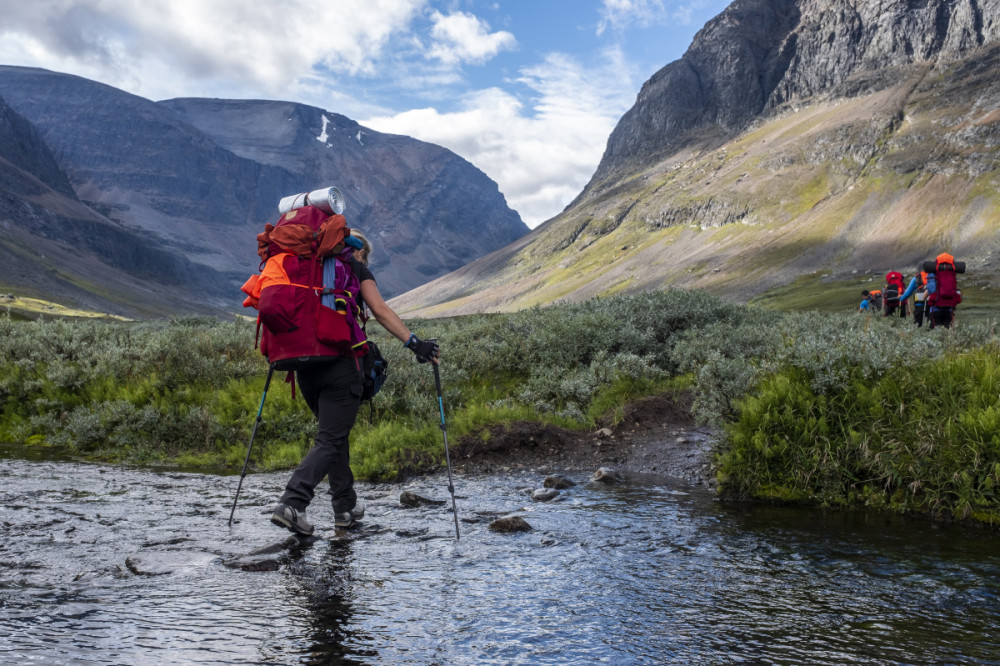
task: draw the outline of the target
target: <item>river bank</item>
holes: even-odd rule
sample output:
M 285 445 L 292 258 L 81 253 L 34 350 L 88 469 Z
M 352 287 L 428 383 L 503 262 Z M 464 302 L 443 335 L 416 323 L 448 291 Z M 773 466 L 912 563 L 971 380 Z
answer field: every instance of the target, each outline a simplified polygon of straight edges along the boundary
M 490 427 L 487 436 L 478 435 L 463 437 L 455 446 L 453 465 L 458 473 L 494 474 L 529 471 L 565 471 L 586 472 L 609 466 L 622 472 L 652 474 L 680 479 L 693 484 L 715 488 L 713 449 L 716 436 L 711 430 L 697 425 L 690 413 L 690 396 L 685 393 L 663 393 L 628 403 L 623 407 L 618 422 L 589 431 L 575 431 L 535 422 L 518 422 Z

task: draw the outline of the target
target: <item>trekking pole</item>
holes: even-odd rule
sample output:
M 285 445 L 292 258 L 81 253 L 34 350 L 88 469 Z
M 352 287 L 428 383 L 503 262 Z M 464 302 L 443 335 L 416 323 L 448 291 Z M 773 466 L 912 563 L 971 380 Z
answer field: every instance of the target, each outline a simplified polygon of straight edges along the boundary
M 448 475 L 448 488 L 451 496 L 456 534 L 456 540 L 459 540 L 459 528 L 454 488 L 453 484 L 447 435 L 443 404 L 440 376 L 438 364 L 432 360 L 439 405 L 441 421 L 440 425 L 443 435 Z
M 274 370 L 273 366 L 269 366 L 269 368 L 255 423 L 252 432 L 235 497 L 233 503 L 229 520 L 229 526 L 231 529 L 234 514 L 243 481 L 245 477 L 254 439 L 259 425 L 261 421 L 261 416 L 264 403 L 268 389 Z

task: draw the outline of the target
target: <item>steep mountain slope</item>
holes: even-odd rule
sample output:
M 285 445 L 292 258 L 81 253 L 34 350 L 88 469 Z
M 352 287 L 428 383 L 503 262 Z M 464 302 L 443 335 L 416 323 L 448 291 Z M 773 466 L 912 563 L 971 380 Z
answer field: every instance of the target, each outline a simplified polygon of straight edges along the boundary
M 490 180 L 475 167 L 445 149 L 408 138 L 374 133 L 341 116 L 292 103 L 212 100 L 175 100 L 157 103 L 85 79 L 37 69 L 0 66 L 0 97 L 23 122 L 6 126 L 11 144 L 39 143 L 45 150 L 26 149 L 28 154 L 48 155 L 48 162 L 33 164 L 26 156 L 4 152 L 5 159 L 19 162 L 9 173 L 43 174 L 42 182 L 73 205 L 72 218 L 95 221 L 81 237 L 102 239 L 85 247 L 92 270 L 85 291 L 121 304 L 114 312 L 135 312 L 131 294 L 101 284 L 100 263 L 134 278 L 155 281 L 171 289 L 170 312 L 239 310 L 239 286 L 258 266 L 255 237 L 265 223 L 277 220 L 277 203 L 282 196 L 336 184 L 347 194 L 349 224 L 367 231 L 376 246 L 374 265 L 384 294 L 400 293 L 523 236 L 527 229 Z M 64 210 L 49 208 L 50 199 L 31 199 L 10 176 L 0 186 L 8 204 L 0 223 L 17 230 L 19 247 L 26 258 L 45 253 L 43 246 L 61 242 L 68 252 L 81 241 L 57 221 L 46 232 L 16 210 L 29 203 L 44 217 L 68 215 Z M 41 264 L 21 265 L 23 281 L 0 275 L 0 289 L 40 279 Z M 75 305 L 81 294 L 46 282 L 54 299 L 64 297 Z
M 892 268 L 912 274 L 917 262 L 946 248 L 970 263 L 968 280 L 985 281 L 997 272 L 1000 110 L 1000 25 L 996 20 L 1000 0 L 944 0 L 867 2 L 804 0 L 739 0 L 705 26 L 683 58 L 658 72 L 643 88 L 635 105 L 616 126 L 596 175 L 570 208 L 516 243 L 392 302 L 408 313 L 439 314 L 518 308 L 537 303 L 675 286 L 705 289 L 742 300 L 797 281 L 803 290 L 840 285 L 854 302 L 861 282 Z
M 345 116 L 287 102 L 181 99 L 159 103 L 236 155 L 267 167 L 306 175 L 319 186 L 335 184 L 345 193 L 349 224 L 369 233 L 376 248 L 371 261 L 383 292 L 395 294 L 450 271 L 511 242 L 528 231 L 518 215 L 508 207 L 496 184 L 465 160 L 443 148 L 402 136 L 381 134 L 368 129 Z M 287 184 L 266 203 L 273 208 L 280 197 L 300 191 Z
M 0 99 L 0 229 L 0 249 L 4 256 L 1 278 L 3 288 L 31 297 L 47 297 L 57 293 L 83 308 L 112 313 L 124 312 L 151 315 L 174 311 L 175 295 L 170 287 L 177 277 L 191 273 L 191 264 L 182 256 L 149 247 L 136 235 L 105 218 L 78 200 L 65 174 L 35 128 Z M 200 288 L 210 293 L 218 289 L 218 274 L 209 270 L 196 273 Z M 195 306 L 188 311 L 209 311 Z

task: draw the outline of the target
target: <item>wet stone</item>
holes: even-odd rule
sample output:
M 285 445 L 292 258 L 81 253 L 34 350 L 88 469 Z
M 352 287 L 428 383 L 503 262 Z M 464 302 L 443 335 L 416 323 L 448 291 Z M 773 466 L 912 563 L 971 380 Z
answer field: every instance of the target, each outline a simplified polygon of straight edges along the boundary
M 559 495 L 559 491 L 553 488 L 545 488 L 541 489 L 538 489 L 532 492 L 531 497 L 533 501 L 544 502 L 553 500 Z
M 446 504 L 446 501 L 442 500 L 436 500 L 430 499 L 409 491 L 403 491 L 400 496 L 400 505 L 412 508 L 423 506 L 440 506 Z
M 266 555 L 248 556 L 241 557 L 223 560 L 222 565 L 228 568 L 252 572 L 259 572 L 276 571 L 280 568 L 281 562 L 281 558 L 277 556 Z
M 561 475 L 550 475 L 544 479 L 543 485 L 545 488 L 566 489 L 577 485 L 572 480 L 565 476 Z
M 251 551 L 247 556 L 251 557 L 255 556 L 277 554 L 296 546 L 300 545 L 300 541 L 294 534 L 283 541 L 270 544 Z
M 527 532 L 533 529 L 528 522 L 518 516 L 507 516 L 493 521 L 488 527 L 491 531 L 501 533 L 506 533 Z
M 592 481 L 604 483 L 615 483 L 624 481 L 623 475 L 615 469 L 607 467 L 601 467 L 592 475 L 591 480 Z

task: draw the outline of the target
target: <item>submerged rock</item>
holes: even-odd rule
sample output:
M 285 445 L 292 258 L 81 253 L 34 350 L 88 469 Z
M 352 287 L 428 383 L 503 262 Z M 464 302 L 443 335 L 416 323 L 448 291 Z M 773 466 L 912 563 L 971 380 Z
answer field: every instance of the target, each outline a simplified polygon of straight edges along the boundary
M 267 555 L 253 556 L 248 555 L 241 557 L 223 560 L 222 564 L 228 568 L 254 572 L 263 572 L 276 571 L 280 568 L 281 562 L 281 557 Z
M 532 500 L 537 501 L 551 501 L 559 495 L 559 491 L 553 488 L 536 489 L 531 495 Z
M 400 496 L 399 501 L 401 505 L 412 508 L 423 506 L 438 506 L 446 504 L 446 501 L 442 500 L 435 500 L 424 497 L 410 491 L 403 491 Z
M 572 480 L 562 475 L 550 475 L 544 479 L 543 485 L 545 488 L 566 489 L 577 485 Z
M 527 532 L 533 529 L 528 522 L 518 516 L 506 516 L 493 521 L 488 527 L 489 530 L 500 533 L 506 533 Z
M 206 565 L 213 560 L 216 556 L 202 552 L 179 551 L 141 551 L 126 557 L 125 565 L 133 574 L 151 576 L 171 574 L 179 570 L 194 568 Z
M 256 549 L 247 554 L 248 557 L 253 556 L 267 555 L 280 553 L 294 547 L 300 546 L 302 542 L 300 537 L 296 535 L 291 535 L 283 541 L 270 544 Z
M 222 565 L 228 568 L 246 571 L 277 571 L 288 558 L 288 551 L 304 548 L 319 540 L 319 536 L 290 535 L 284 541 L 276 542 L 252 550 L 248 554 L 222 560 Z
M 601 467 L 592 475 L 591 480 L 592 481 L 604 483 L 615 483 L 624 481 L 624 476 L 618 471 L 608 467 Z

